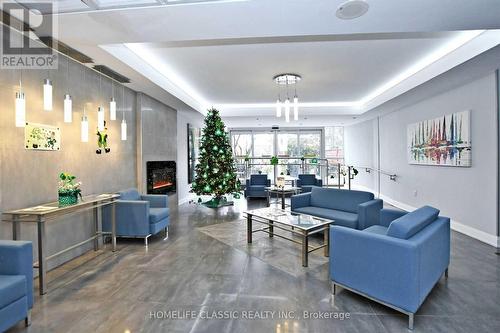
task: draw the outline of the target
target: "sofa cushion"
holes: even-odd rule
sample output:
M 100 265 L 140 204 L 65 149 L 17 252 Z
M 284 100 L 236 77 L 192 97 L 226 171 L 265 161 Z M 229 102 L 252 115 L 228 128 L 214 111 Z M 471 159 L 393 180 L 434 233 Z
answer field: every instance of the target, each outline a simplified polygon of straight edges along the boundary
M 251 185 L 250 187 L 249 185 L 249 190 L 252 191 L 265 191 L 265 187 L 267 186 L 261 185 Z
M 362 232 L 367 232 L 375 234 L 384 235 L 388 234 L 387 233 L 387 229 L 389 228 L 379 225 L 374 225 L 362 230 L 364 231 Z
M 318 187 L 319 186 L 311 185 L 303 185 L 301 186 L 302 192 L 303 193 L 311 192 L 313 187 L 314 188 Z
M 346 190 L 316 187 L 311 189 L 311 206 L 326 208 L 354 213 L 357 213 L 359 204 L 375 199 L 373 193 L 362 191 Z
M 351 228 L 356 228 L 358 223 L 358 215 L 348 212 L 317 207 L 307 206 L 309 207 L 301 207 L 293 210 L 294 212 L 311 215 L 323 218 L 335 220 L 334 224 Z
M 141 200 L 139 192 L 138 193 L 137 189 L 132 188 L 130 189 L 124 190 L 119 192 L 120 198 L 122 200 Z
M 316 185 L 316 177 L 315 175 L 307 174 L 302 174 L 297 177 L 301 180 L 301 185 Z
M 250 180 L 250 185 L 260 185 L 267 186 L 268 181 L 267 176 L 268 175 L 251 175 Z
M 424 206 L 397 219 L 391 222 L 387 231 L 387 235 L 393 237 L 404 239 L 408 239 L 426 227 L 434 221 L 435 221 L 439 214 L 439 210 L 435 208 L 428 206 Z
M 0 275 L 0 309 L 4 307 L 25 296 L 26 296 L 26 283 L 26 279 L 24 275 Z
M 169 208 L 150 208 L 149 213 L 149 222 L 152 224 L 156 223 L 160 221 L 169 216 Z

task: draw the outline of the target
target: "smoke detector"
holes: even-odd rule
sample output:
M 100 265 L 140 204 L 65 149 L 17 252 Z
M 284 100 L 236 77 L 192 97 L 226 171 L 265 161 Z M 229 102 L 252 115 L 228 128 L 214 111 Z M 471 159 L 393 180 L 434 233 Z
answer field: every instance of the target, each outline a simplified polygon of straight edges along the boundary
M 365 1 L 361 0 L 348 0 L 340 5 L 337 9 L 336 16 L 341 19 L 348 20 L 357 18 L 363 15 L 367 12 L 369 8 L 369 4 Z

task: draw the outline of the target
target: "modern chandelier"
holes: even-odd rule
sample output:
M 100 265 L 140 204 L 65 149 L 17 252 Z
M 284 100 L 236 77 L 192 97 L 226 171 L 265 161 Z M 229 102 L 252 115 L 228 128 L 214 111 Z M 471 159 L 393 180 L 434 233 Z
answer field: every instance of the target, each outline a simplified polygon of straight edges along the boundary
M 278 98 L 276 104 L 276 115 L 279 119 L 282 115 L 282 110 L 284 110 L 285 117 L 285 121 L 288 122 L 290 121 L 290 115 L 291 107 L 293 107 L 294 116 L 293 116 L 295 121 L 299 120 L 298 119 L 298 99 L 296 85 L 302 80 L 301 76 L 294 74 L 287 73 L 277 75 L 273 78 L 274 82 L 279 86 L 279 91 Z M 293 106 L 290 98 L 290 94 L 291 86 L 293 86 L 294 93 L 293 102 Z

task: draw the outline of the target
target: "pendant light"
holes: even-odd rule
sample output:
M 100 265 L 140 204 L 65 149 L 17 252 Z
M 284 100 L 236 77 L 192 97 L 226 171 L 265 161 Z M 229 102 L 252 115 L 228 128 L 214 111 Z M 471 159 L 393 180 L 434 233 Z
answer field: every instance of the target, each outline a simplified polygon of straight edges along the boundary
M 44 110 L 47 111 L 52 111 L 53 104 L 52 101 L 52 82 L 48 78 L 44 80 L 43 91 L 43 102 Z
M 85 105 L 84 104 L 83 114 L 81 122 L 81 141 L 84 142 L 88 142 L 89 140 L 89 126 L 88 119 L 86 113 Z
M 114 96 L 114 83 L 115 82 L 111 81 L 112 85 L 112 99 L 111 97 L 109 108 L 110 106 L 110 120 L 116 120 L 116 102 Z
M 287 99 L 285 101 L 285 121 L 288 123 L 290 120 L 290 100 L 287 96 Z
M 297 121 L 298 121 L 298 98 L 296 88 L 295 86 L 295 93 L 293 101 L 294 116 L 294 120 Z
M 15 123 L 16 127 L 25 127 L 26 123 L 26 105 L 25 96 L 22 90 L 22 79 L 21 77 L 20 84 L 20 88 L 19 92 L 16 92 L 15 107 Z
M 126 141 L 127 139 L 127 123 L 126 123 L 124 110 L 125 108 L 125 101 L 124 86 L 121 88 L 123 89 L 122 98 L 122 113 L 121 132 L 121 139 L 122 141 Z
M 67 123 L 71 123 L 72 121 L 72 100 L 68 90 L 68 94 L 65 94 L 64 102 L 63 102 L 64 122 Z M 67 60 L 67 86 L 69 91 L 70 80 L 69 79 L 69 70 L 70 62 L 68 57 Z
M 97 127 L 98 131 L 103 131 L 105 126 L 105 121 L 104 108 L 101 106 L 99 106 L 97 112 Z M 99 89 L 100 93 L 99 93 L 101 96 L 101 88 L 102 74 L 99 73 Z
M 81 141 L 84 142 L 88 142 L 89 137 L 88 133 L 89 131 L 89 127 L 88 120 L 86 114 L 85 104 L 84 103 L 83 109 L 83 113 L 81 121 Z M 83 73 L 83 81 L 85 85 L 85 68 L 82 69 Z
M 97 112 L 97 125 L 98 131 L 103 131 L 105 127 L 105 122 L 104 109 L 102 106 L 99 106 Z
M 282 115 L 282 107 L 281 98 L 279 95 L 278 98 L 276 102 L 276 117 L 280 118 Z

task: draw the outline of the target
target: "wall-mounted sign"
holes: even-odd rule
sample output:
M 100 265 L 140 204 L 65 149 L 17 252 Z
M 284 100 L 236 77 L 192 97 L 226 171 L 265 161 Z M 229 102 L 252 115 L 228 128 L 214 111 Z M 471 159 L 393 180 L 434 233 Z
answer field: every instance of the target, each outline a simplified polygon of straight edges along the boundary
M 32 123 L 26 123 L 25 130 L 25 149 L 30 150 L 59 151 L 60 149 L 61 137 L 60 128 L 54 126 Z

